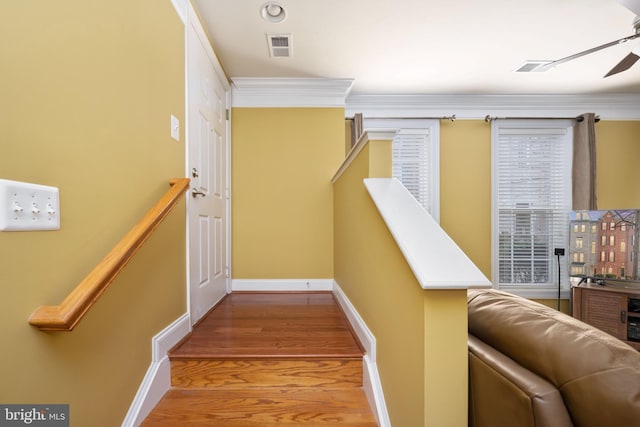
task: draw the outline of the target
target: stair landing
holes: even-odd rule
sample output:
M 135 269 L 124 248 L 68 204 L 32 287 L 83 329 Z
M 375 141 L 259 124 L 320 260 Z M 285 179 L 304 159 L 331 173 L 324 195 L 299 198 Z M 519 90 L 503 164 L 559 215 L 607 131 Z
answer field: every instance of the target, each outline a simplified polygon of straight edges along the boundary
M 279 426 L 377 426 L 362 387 L 362 348 L 353 334 L 343 313 L 330 292 L 296 293 L 241 293 L 229 294 L 196 325 L 190 335 L 170 352 L 172 387 L 141 425 L 146 426 L 220 426 L 224 427 Z

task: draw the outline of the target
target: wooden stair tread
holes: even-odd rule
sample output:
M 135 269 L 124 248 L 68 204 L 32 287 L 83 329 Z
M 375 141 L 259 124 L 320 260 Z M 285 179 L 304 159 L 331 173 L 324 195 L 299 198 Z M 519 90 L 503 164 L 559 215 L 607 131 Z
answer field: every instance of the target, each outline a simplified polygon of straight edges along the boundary
M 141 425 L 145 427 L 154 426 L 199 426 L 236 427 L 273 426 L 291 426 L 322 427 L 343 425 L 357 427 L 375 427 L 377 424 L 362 389 L 345 390 L 306 388 L 290 388 L 280 389 L 267 388 L 247 390 L 173 389 L 168 392 Z
M 343 313 L 329 291 L 319 293 L 283 293 L 278 294 L 256 293 L 233 293 L 229 295 L 200 321 L 187 339 L 169 353 L 170 360 L 182 359 L 267 358 L 325 358 L 330 357 L 362 358 L 363 349 L 355 338 Z

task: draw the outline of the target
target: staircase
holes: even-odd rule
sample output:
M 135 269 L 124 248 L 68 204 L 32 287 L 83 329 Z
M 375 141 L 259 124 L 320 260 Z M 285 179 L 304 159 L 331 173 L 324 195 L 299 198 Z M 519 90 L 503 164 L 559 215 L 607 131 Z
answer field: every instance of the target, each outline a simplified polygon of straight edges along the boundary
M 315 426 L 320 427 L 335 426 L 372 427 L 378 425 L 362 388 L 362 350 L 341 310 L 330 292 L 313 293 L 234 293 L 229 295 L 198 323 L 189 337 L 170 352 L 172 387 L 144 421 L 141 426 L 218 426 L 222 427 Z

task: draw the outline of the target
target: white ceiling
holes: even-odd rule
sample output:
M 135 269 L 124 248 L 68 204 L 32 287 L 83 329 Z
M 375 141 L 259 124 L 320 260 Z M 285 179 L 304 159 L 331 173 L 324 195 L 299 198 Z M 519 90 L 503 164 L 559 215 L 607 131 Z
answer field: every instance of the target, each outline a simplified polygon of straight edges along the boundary
M 260 8 L 267 0 L 193 0 L 228 77 L 306 77 L 354 79 L 351 94 L 585 94 L 640 93 L 640 62 L 626 72 L 603 79 L 604 75 L 630 51 L 640 40 L 618 45 L 562 65 L 545 73 L 514 73 L 515 69 L 527 60 L 554 60 L 633 34 L 634 14 L 615 0 L 449 0 L 445 1 L 425 0 L 277 0 L 287 11 L 287 17 L 283 23 L 268 23 L 260 17 Z M 286 33 L 292 35 L 293 58 L 269 58 L 266 33 Z

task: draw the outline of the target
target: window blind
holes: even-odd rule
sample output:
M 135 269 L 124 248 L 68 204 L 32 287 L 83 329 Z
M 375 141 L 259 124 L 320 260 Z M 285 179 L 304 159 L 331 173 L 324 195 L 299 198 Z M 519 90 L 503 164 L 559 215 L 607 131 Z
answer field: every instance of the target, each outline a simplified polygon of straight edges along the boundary
M 364 130 L 381 129 L 397 131 L 392 144 L 392 176 L 398 179 L 438 223 L 440 206 L 439 197 L 440 180 L 439 175 L 439 131 L 440 125 L 439 120 L 418 118 L 364 118 Z
M 526 122 L 520 124 L 508 122 L 492 123 L 493 143 L 493 168 L 494 178 L 493 199 L 494 213 L 493 248 L 494 280 L 501 288 L 533 287 L 548 287 L 557 286 L 558 275 L 554 255 L 554 248 L 568 248 L 569 216 L 571 201 L 571 146 L 572 142 L 571 125 L 558 126 L 558 120 L 534 123 Z M 562 280 L 565 286 L 568 279 L 566 268 L 567 263 L 560 261 Z
M 392 148 L 393 154 L 392 175 L 399 180 L 428 212 L 432 212 L 432 176 L 431 178 L 433 158 L 431 140 L 428 130 L 411 129 L 399 131 L 393 141 Z

